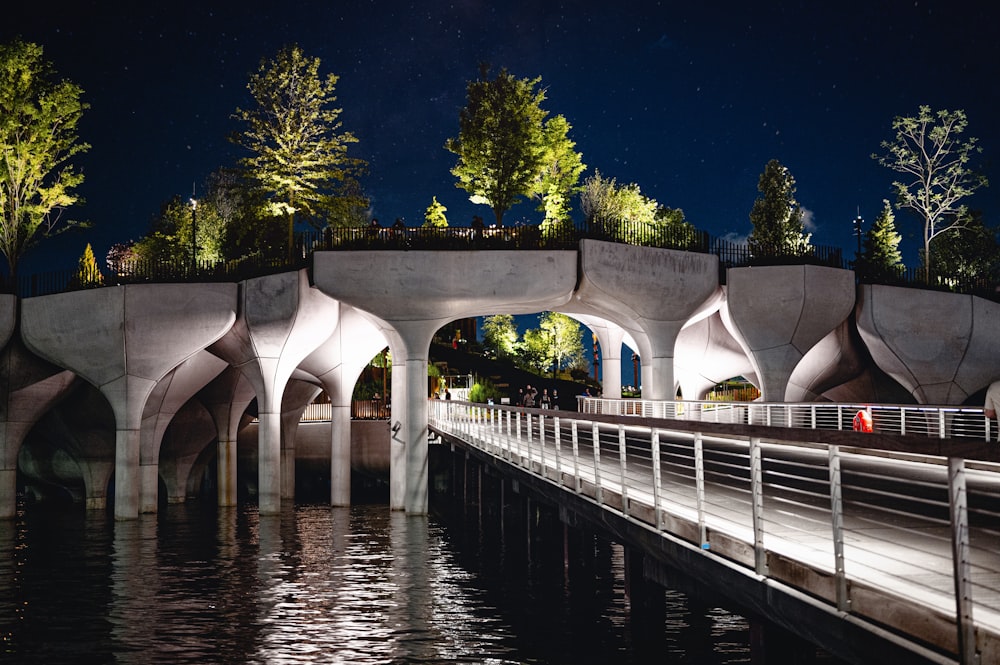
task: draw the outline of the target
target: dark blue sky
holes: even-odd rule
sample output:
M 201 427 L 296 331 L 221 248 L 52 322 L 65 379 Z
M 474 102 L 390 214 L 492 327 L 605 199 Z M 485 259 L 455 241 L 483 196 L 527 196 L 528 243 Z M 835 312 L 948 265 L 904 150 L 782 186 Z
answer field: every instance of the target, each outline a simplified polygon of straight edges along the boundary
M 187 195 L 216 167 L 233 164 L 238 152 L 225 138 L 237 127 L 229 116 L 248 101 L 245 85 L 258 62 L 292 41 L 322 60 L 324 71 L 336 73 L 343 125 L 361 140 L 352 149 L 371 164 L 363 184 L 382 222 L 401 216 L 416 226 L 433 195 L 446 205 L 452 225 L 464 225 L 484 208 L 470 204 L 449 173 L 455 159 L 442 145 L 455 132 L 467 85 L 483 60 L 523 77 L 541 76 L 548 95 L 546 110 L 566 116 L 588 169 L 638 186 L 662 204 L 683 209 L 691 222 L 717 235 L 743 238 L 750 230 L 748 215 L 765 162 L 776 157 L 792 171 L 816 243 L 854 248 L 850 224 L 858 209 L 869 222 L 891 193 L 893 174 L 869 158 L 891 134 L 893 116 L 915 114 L 919 105 L 968 111 L 971 133 L 985 149 L 978 162 L 995 185 L 969 199 L 991 225 L 1000 225 L 1000 174 L 997 169 L 1000 62 L 995 11 L 983 1 L 710 3 L 644 2 L 491 2 L 471 0 L 448 2 L 183 2 L 143 4 L 60 1 L 22 4 L 0 24 L 0 40 L 18 35 L 41 44 L 59 72 L 82 86 L 90 106 L 81 127 L 82 138 L 94 146 L 82 159 L 86 204 L 73 209 L 73 216 L 91 221 L 95 228 L 40 247 L 25 259 L 25 272 L 71 267 L 89 240 L 101 258 L 112 243 L 141 237 L 162 202 L 177 194 Z M 906 263 L 914 266 L 918 223 L 904 212 L 897 218 L 906 239 Z M 504 221 L 540 221 L 532 204 L 513 207 Z

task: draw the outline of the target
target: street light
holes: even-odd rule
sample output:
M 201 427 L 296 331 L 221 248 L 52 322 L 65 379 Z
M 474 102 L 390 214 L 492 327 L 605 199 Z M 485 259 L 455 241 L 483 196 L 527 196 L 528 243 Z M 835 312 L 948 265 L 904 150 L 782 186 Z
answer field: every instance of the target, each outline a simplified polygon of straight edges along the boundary
M 863 219 L 861 216 L 859 210 L 857 217 L 853 220 L 854 230 L 857 240 L 857 256 L 860 257 L 862 249 L 862 235 Z
M 196 222 L 197 200 L 191 197 L 190 202 L 192 210 L 192 274 L 197 273 L 197 252 L 196 235 L 197 227 Z

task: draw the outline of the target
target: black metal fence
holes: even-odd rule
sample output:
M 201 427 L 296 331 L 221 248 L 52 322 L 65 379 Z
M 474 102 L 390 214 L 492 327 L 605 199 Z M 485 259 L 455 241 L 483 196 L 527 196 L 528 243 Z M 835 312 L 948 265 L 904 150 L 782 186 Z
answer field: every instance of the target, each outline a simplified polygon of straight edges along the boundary
M 812 246 L 802 253 L 760 250 L 752 251 L 746 242 L 734 242 L 691 228 L 660 228 L 649 225 L 623 222 L 611 224 L 568 223 L 551 227 L 524 225 L 482 228 L 456 227 L 437 228 L 329 227 L 323 230 L 298 234 L 292 258 L 276 258 L 254 255 L 235 260 L 200 263 L 133 260 L 120 262 L 114 269 L 88 274 L 75 270 L 49 272 L 20 277 L 15 285 L 4 279 L 3 292 L 29 297 L 97 287 L 141 283 L 199 282 L 237 281 L 310 266 L 312 252 L 374 250 L 397 251 L 422 250 L 449 251 L 474 250 L 575 250 L 584 239 L 688 251 L 719 256 L 720 283 L 725 283 L 727 268 L 774 265 L 819 265 L 845 269 L 849 267 L 839 247 Z M 911 270 L 879 274 L 857 273 L 858 282 L 885 284 L 971 293 L 1000 301 L 996 284 L 988 280 L 958 280 L 938 278 L 928 284 L 921 271 Z

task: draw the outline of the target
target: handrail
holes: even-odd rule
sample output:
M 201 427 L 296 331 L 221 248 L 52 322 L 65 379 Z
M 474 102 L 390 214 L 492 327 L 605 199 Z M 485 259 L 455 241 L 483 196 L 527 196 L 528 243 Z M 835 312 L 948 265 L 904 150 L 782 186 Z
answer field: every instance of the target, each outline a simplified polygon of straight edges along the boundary
M 811 402 L 799 403 L 737 402 L 725 401 L 614 399 L 579 396 L 578 412 L 622 416 L 637 416 L 720 423 L 831 430 L 853 430 L 854 418 L 859 411 L 867 411 L 872 417 L 874 432 L 907 436 L 923 436 L 937 438 L 965 438 L 989 442 L 998 441 L 998 428 L 979 407 L 918 405 Z
M 833 620 L 851 615 L 902 636 L 908 647 L 935 662 L 976 663 L 977 644 L 986 651 L 1000 648 L 1000 596 L 995 581 L 1000 573 L 1000 560 L 995 556 L 996 506 L 1000 499 L 1000 472 L 995 468 L 966 468 L 961 458 L 908 457 L 905 463 L 860 450 L 739 435 L 725 436 L 670 429 L 639 418 L 590 420 L 583 414 L 433 400 L 428 403 L 429 424 L 434 433 L 453 437 L 625 519 L 687 543 L 695 553 L 740 565 L 747 575 L 803 591 L 825 604 Z

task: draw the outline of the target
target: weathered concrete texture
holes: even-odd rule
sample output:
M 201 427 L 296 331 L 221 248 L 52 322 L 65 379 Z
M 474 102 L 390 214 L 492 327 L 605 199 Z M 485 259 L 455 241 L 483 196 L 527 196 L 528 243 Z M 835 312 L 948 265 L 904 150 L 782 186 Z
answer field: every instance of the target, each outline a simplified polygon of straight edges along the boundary
M 650 399 L 673 399 L 675 387 L 674 364 L 676 338 L 682 327 L 689 321 L 717 309 L 721 291 L 718 282 L 718 260 L 716 256 L 675 250 L 650 248 L 588 240 L 583 240 L 580 249 L 580 278 L 573 304 L 567 310 L 596 315 L 614 322 L 630 333 L 642 352 L 643 374 L 643 396 Z
M 22 337 L 27 347 L 43 358 L 73 371 L 100 389 L 111 405 L 116 417 L 116 490 L 115 515 L 117 519 L 137 518 L 139 507 L 139 485 L 140 427 L 146 400 L 158 381 L 179 364 L 219 338 L 231 327 L 236 318 L 236 284 L 161 284 L 156 285 L 132 285 L 25 299 L 22 304 Z
M 518 314 L 558 309 L 570 299 L 576 280 L 576 252 L 494 251 L 463 251 L 442 253 L 429 251 L 402 252 L 374 251 L 369 252 L 321 252 L 314 255 L 314 281 L 317 287 L 333 298 L 364 311 L 391 326 L 400 343 L 391 345 L 393 356 L 393 420 L 399 424 L 394 439 L 398 438 L 405 455 L 405 510 L 413 515 L 427 513 L 427 492 L 426 379 L 429 344 L 434 333 L 446 323 L 459 318 L 502 313 Z M 400 475 L 394 470 L 390 491 Z
M 73 373 L 55 366 L 30 353 L 19 338 L 13 338 L 0 353 L 0 518 L 10 518 L 15 515 L 17 462 L 20 449 L 24 438 L 40 417 L 65 395 L 76 380 Z
M 194 493 L 197 489 L 196 481 L 205 475 L 208 460 L 214 456 L 210 445 L 216 435 L 216 429 L 211 415 L 202 403 L 192 399 L 184 403 L 170 423 L 162 439 L 158 466 L 159 476 L 162 480 L 168 503 L 176 503 L 184 501 L 189 494 Z
M 676 351 L 675 370 L 684 400 L 701 400 L 718 383 L 740 376 L 755 380 L 756 375 L 753 366 L 739 344 L 725 326 L 719 313 L 715 312 L 712 316 L 701 319 L 683 328 L 679 333 L 675 347 Z
M 281 498 L 287 500 L 294 500 L 295 494 L 295 472 L 296 442 L 298 427 L 305 408 L 318 396 L 322 389 L 314 383 L 307 381 L 291 379 L 286 386 L 283 392 L 281 410 Z
M 966 398 L 1000 377 L 1000 347 L 997 343 L 997 332 L 1000 328 L 1000 304 L 972 296 L 879 285 L 864 285 L 859 288 L 856 318 L 859 332 L 876 364 L 909 391 L 919 404 L 962 404 Z
M 289 378 L 300 362 L 331 335 L 338 322 L 339 311 L 338 302 L 309 286 L 307 272 L 303 270 L 247 280 L 240 285 L 241 316 L 225 336 L 208 349 L 241 370 L 254 388 L 258 403 L 260 484 L 259 507 L 263 514 L 278 514 L 281 506 L 281 471 L 280 410 L 282 393 Z
M 721 310 L 722 320 L 750 358 L 760 382 L 763 401 L 784 401 L 789 379 L 796 366 L 808 351 L 849 316 L 855 303 L 854 272 L 819 266 L 800 266 L 767 266 L 729 269 L 727 275 L 726 304 Z

